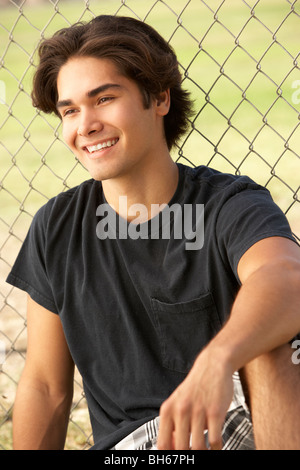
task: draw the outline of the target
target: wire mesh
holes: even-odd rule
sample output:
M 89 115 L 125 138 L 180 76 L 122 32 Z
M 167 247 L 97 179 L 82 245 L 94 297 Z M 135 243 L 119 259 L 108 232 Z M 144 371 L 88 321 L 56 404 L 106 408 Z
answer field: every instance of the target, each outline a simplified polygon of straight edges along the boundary
M 36 111 L 30 103 L 31 81 L 36 62 L 36 52 L 40 40 L 51 35 L 56 30 L 79 21 L 86 21 L 100 14 L 112 14 L 135 17 L 152 25 L 171 43 L 178 55 L 184 85 L 194 95 L 196 112 L 187 134 L 172 155 L 175 160 L 191 165 L 206 164 L 221 171 L 248 175 L 269 189 L 274 199 L 286 214 L 296 237 L 300 238 L 300 90 L 299 53 L 300 5 L 298 1 L 280 0 L 145 0 L 80 0 L 74 1 L 60 0 L 0 0 L 0 231 L 0 449 L 12 449 L 12 411 L 17 385 L 26 355 L 26 299 L 24 294 L 6 284 L 5 280 L 37 209 L 51 197 L 87 179 L 88 175 L 67 149 L 61 137 L 60 122 L 55 118 Z M 93 444 L 86 403 L 79 374 L 76 373 L 75 390 L 65 449 L 87 449 Z

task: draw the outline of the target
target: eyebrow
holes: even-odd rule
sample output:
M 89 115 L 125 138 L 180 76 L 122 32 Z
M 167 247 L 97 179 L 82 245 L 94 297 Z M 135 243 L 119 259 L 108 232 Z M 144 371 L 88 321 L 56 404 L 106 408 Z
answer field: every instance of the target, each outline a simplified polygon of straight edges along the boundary
M 122 88 L 120 84 L 106 83 L 108 84 L 101 85 L 98 87 L 87 92 L 86 95 L 87 97 L 91 98 L 96 96 L 100 93 L 102 93 L 111 88 Z M 69 106 L 73 104 L 73 101 L 70 99 L 66 99 L 64 100 L 59 100 L 56 105 L 57 110 L 58 109 L 64 107 Z

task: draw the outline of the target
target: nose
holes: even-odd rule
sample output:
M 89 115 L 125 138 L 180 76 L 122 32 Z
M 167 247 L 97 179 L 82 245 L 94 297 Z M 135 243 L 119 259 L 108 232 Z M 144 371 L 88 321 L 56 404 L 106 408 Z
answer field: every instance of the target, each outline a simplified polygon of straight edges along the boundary
M 81 114 L 79 123 L 77 131 L 77 135 L 82 136 L 88 136 L 94 133 L 100 132 L 103 128 L 103 125 L 96 113 L 95 113 L 89 109 L 89 110 L 84 111 L 82 109 Z

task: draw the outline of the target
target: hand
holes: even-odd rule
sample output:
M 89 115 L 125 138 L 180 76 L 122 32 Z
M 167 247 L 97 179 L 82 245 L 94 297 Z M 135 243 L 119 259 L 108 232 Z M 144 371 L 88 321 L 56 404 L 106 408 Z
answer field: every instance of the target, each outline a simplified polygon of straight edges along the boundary
M 158 439 L 158 450 L 187 450 L 191 448 L 195 450 L 207 450 L 204 431 L 208 429 L 209 448 L 213 450 L 222 450 L 222 429 L 233 394 L 233 387 L 232 370 L 221 358 L 211 353 L 208 346 L 198 357 L 187 377 L 161 406 L 160 415 L 160 425 Z

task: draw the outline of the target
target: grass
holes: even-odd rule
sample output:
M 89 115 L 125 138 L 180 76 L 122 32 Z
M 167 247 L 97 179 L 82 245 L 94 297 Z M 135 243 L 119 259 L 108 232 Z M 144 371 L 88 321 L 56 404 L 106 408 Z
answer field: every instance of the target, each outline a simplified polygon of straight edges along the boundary
M 299 149 L 300 145 L 299 104 L 292 102 L 293 83 L 300 78 L 298 66 L 300 9 L 296 2 L 292 11 L 290 2 L 282 0 L 267 2 L 252 0 L 205 1 L 195 0 L 166 0 L 158 2 L 151 0 L 90 0 L 88 10 L 82 0 L 73 1 L 61 0 L 56 7 L 49 1 L 30 6 L 26 1 L 19 10 L 17 6 L 0 7 L 0 126 L 0 253 L 0 292 L 11 304 L 15 302 L 4 281 L 9 266 L 13 261 L 36 210 L 52 196 L 87 179 L 89 175 L 76 161 L 61 139 L 61 131 L 58 118 L 35 113 L 30 100 L 32 78 L 36 61 L 36 48 L 41 36 L 50 36 L 54 31 L 82 19 L 89 20 L 93 14 L 109 14 L 136 15 L 155 27 L 172 45 L 176 51 L 181 65 L 184 86 L 190 90 L 195 100 L 195 118 L 187 137 L 183 139 L 180 150 L 173 152 L 173 158 L 185 163 L 196 164 L 208 164 L 222 171 L 244 173 L 269 188 L 275 200 L 287 214 L 294 232 L 300 236 L 300 207 L 299 203 L 300 169 Z M 82 406 L 78 418 L 79 426 L 85 430 L 79 433 L 75 413 L 69 429 L 67 448 L 82 448 L 89 430 Z M 14 377 L 14 382 L 9 385 L 8 404 L 0 402 L 0 409 L 11 409 L 20 364 L 7 363 L 7 377 Z M 11 422 L 9 418 L 0 428 L 1 434 L 0 443 L 5 448 L 11 447 Z M 0 331 L 7 335 L 6 324 L 21 320 L 12 330 L 23 328 L 23 321 L 12 311 L 13 320 L 3 314 L 7 308 L 0 311 L 2 318 L 9 321 L 0 325 Z M 15 311 L 22 308 L 21 301 Z

